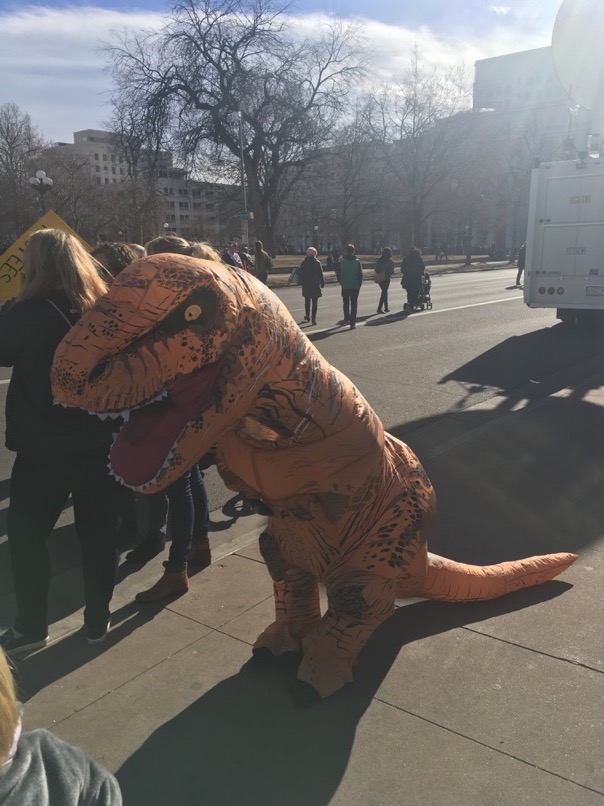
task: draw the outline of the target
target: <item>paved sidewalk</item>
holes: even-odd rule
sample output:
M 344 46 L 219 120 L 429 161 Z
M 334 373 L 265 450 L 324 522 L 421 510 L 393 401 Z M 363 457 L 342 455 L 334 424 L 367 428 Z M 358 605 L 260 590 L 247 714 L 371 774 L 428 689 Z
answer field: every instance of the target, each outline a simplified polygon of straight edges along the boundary
M 460 423 L 414 431 L 410 441 L 422 459 L 439 495 L 439 517 L 431 548 L 456 559 L 485 563 L 556 550 L 578 551 L 580 558 L 559 580 L 491 602 L 453 605 L 415 600 L 404 603 L 376 633 L 361 656 L 354 684 L 314 708 L 295 709 L 289 690 L 291 674 L 275 669 L 256 670 L 250 662 L 251 643 L 272 617 L 271 584 L 255 543 L 265 519 L 255 515 L 212 513 L 214 564 L 192 578 L 190 592 L 164 606 L 138 606 L 132 596 L 159 577 L 162 556 L 118 582 L 114 602 L 114 626 L 105 645 L 88 647 L 82 633 L 80 572 L 63 559 L 58 538 L 52 537 L 60 568 L 53 580 L 53 644 L 18 663 L 28 729 L 43 726 L 84 749 L 118 776 L 127 806 L 322 806 L 387 806 L 604 805 L 604 502 L 603 489 L 604 369 L 590 380 L 534 403 L 520 396 L 497 411 L 486 405 L 459 414 Z M 0 597 L 0 623 L 9 624 L 13 606 L 10 593 Z M 70 540 L 65 526 L 60 539 Z

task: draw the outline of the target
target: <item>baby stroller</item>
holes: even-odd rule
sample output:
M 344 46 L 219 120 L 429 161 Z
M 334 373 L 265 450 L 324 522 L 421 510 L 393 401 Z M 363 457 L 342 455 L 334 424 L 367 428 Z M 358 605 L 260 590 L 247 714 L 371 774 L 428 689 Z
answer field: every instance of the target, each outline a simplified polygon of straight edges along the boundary
M 431 279 L 427 272 L 423 273 L 421 287 L 418 295 L 417 304 L 422 312 L 425 309 L 429 310 L 432 309 L 431 292 Z

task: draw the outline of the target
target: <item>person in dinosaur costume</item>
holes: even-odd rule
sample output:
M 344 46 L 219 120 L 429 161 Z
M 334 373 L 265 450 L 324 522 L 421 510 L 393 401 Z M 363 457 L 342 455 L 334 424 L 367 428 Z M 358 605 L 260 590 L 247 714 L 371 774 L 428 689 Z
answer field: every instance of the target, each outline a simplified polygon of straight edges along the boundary
M 575 554 L 558 553 L 484 567 L 465 565 L 427 553 L 427 542 L 435 512 L 435 493 L 420 463 L 409 447 L 385 431 L 378 417 L 350 380 L 328 363 L 298 327 L 278 297 L 248 273 L 221 264 L 164 253 L 137 261 L 119 275 L 106 296 L 70 330 L 55 354 L 52 379 L 56 401 L 100 414 L 127 418 L 111 449 L 111 469 L 127 487 L 150 493 L 164 488 L 216 445 L 217 466 L 228 487 L 262 503 L 270 515 L 259 545 L 274 583 L 276 619 L 256 640 L 253 651 L 278 656 L 288 652 L 303 653 L 297 675 L 325 698 L 351 680 L 358 653 L 374 629 L 393 612 L 395 597 L 423 597 L 454 601 L 484 600 L 553 578 L 577 559 Z M 326 585 L 329 608 L 321 615 L 317 582 Z

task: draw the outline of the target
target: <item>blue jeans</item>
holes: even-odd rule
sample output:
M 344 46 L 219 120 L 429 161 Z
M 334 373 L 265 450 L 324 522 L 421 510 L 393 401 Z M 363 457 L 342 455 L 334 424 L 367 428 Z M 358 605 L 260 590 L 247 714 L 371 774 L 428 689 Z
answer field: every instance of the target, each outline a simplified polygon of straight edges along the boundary
M 180 572 L 185 569 L 193 538 L 199 540 L 207 538 L 209 525 L 209 511 L 207 494 L 202 473 L 196 464 L 186 473 L 163 491 L 149 496 L 149 532 L 160 537 L 166 535 L 168 508 L 170 512 L 172 541 L 171 540 L 167 569 Z

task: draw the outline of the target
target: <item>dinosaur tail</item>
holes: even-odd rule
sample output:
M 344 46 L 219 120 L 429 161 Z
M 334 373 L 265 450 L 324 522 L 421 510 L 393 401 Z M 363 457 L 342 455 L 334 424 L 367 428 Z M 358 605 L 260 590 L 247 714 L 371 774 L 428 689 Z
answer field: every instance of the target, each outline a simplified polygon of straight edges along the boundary
M 464 602 L 496 598 L 526 587 L 537 585 L 552 579 L 569 567 L 577 558 L 577 554 L 567 553 L 560 553 L 536 556 L 520 560 L 485 566 L 477 566 L 460 563 L 429 553 L 427 554 L 425 575 L 414 594 L 416 596 L 452 602 Z M 409 596 L 407 585 L 401 584 L 397 589 L 397 596 Z

